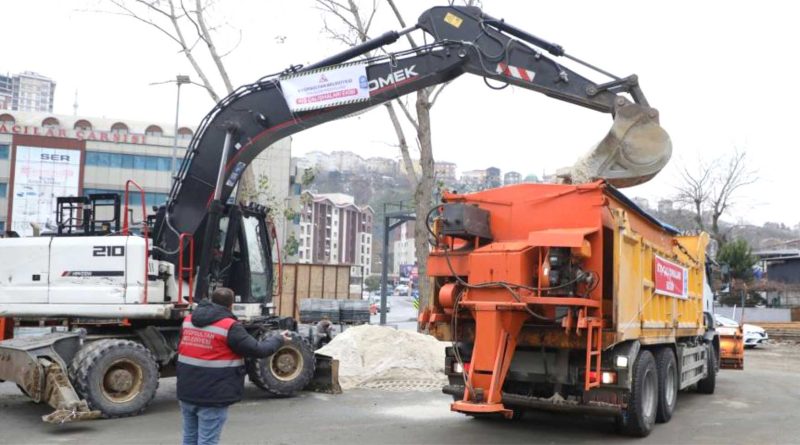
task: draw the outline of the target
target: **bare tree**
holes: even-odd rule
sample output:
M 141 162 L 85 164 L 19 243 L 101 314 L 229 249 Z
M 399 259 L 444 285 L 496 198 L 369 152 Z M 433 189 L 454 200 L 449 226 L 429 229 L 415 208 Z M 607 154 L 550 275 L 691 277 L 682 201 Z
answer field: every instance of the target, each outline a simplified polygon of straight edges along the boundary
M 215 103 L 219 101 L 221 97 L 196 55 L 196 47 L 200 42 L 204 43 L 208 54 L 224 86 L 225 95 L 230 94 L 234 89 L 223 59 L 234 50 L 238 44 L 221 54 L 214 41 L 214 33 L 218 27 L 208 25 L 211 0 L 195 0 L 192 8 L 190 0 L 117 0 L 108 0 L 114 7 L 109 13 L 129 17 L 146 25 L 157 31 L 179 47 L 179 52 L 184 54 L 202 83 L 195 83 L 204 88 Z M 237 194 L 237 202 L 252 199 L 258 195 L 253 171 L 249 167 L 241 177 Z M 241 32 L 239 32 L 239 41 L 241 41 Z
M 427 225 L 425 217 L 433 204 L 433 194 L 435 182 L 434 160 L 432 152 L 432 131 L 430 111 L 446 84 L 420 89 L 416 94 L 416 99 L 413 109 L 400 99 L 384 104 L 396 135 L 406 175 L 414 188 L 414 200 L 416 219 L 414 232 L 416 259 L 419 275 L 420 311 L 427 307 L 430 290 L 429 282 L 425 279 L 429 249 Z M 324 28 L 330 37 L 348 45 L 353 46 L 369 39 L 369 30 L 377 9 L 377 2 L 373 0 L 372 7 L 369 13 L 363 15 L 355 0 L 340 1 L 336 0 L 316 0 L 319 9 L 327 15 L 338 19 L 346 29 L 343 33 L 329 26 L 327 19 L 323 16 Z M 419 170 L 410 153 L 407 139 L 395 106 L 401 109 L 403 115 L 416 133 L 416 141 L 419 151 Z M 394 0 L 386 0 L 394 16 L 402 28 L 406 28 L 406 23 Z M 410 33 L 405 35 L 412 48 L 419 48 Z M 477 0 L 466 0 L 467 5 L 475 5 Z
M 718 175 L 712 185 L 709 201 L 709 205 L 711 213 L 711 232 L 722 246 L 727 240 L 727 233 L 722 233 L 719 226 L 720 217 L 736 202 L 738 192 L 745 186 L 753 184 L 758 178 L 755 170 L 747 166 L 746 152 L 737 150 L 722 164 Z
M 705 230 L 703 215 L 711 190 L 713 164 L 708 164 L 699 160 L 693 169 L 685 164 L 681 167 L 680 174 L 681 183 L 675 187 L 677 192 L 676 201 L 690 207 L 693 211 L 696 228 L 700 230 Z
M 699 160 L 697 168 L 693 169 L 684 166 L 681 171 L 681 183 L 676 188 L 678 192 L 677 199 L 685 204 L 690 205 L 695 213 L 695 220 L 699 229 L 706 230 L 706 218 L 709 224 L 708 229 L 712 238 L 718 242 L 721 247 L 726 243 L 729 231 L 723 231 L 720 225 L 720 220 L 731 207 L 735 205 L 742 188 L 752 184 L 758 180 L 757 172 L 748 166 L 746 151 L 736 149 L 731 155 L 722 157 L 707 164 Z

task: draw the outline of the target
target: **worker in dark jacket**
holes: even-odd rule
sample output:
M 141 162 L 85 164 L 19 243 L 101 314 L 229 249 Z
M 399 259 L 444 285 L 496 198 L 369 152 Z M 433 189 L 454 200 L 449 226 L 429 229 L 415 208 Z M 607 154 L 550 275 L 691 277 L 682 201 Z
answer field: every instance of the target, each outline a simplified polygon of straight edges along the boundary
M 177 396 L 180 402 L 183 418 L 183 444 L 218 444 L 226 418 L 228 406 L 241 400 L 243 395 L 245 370 L 244 358 L 266 358 L 275 353 L 282 345 L 291 340 L 288 330 L 262 341 L 258 341 L 246 331 L 231 312 L 234 296 L 233 290 L 226 288 L 218 288 L 213 293 L 210 301 L 202 301 L 184 321 L 178 350 L 177 369 Z

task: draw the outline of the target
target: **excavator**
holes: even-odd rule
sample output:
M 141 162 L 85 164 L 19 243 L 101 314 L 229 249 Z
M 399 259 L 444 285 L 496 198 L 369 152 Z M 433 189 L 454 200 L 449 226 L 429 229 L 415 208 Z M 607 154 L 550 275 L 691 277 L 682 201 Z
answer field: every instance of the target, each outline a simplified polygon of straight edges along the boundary
M 635 76 L 617 77 L 569 54 L 561 47 L 488 15 L 476 7 L 442 6 L 426 10 L 414 25 L 399 31 L 392 31 L 308 66 L 295 66 L 239 88 L 218 103 L 201 121 L 174 181 L 166 204 L 139 224 L 128 219 L 130 193 L 144 193 L 133 180 L 126 183 L 124 197 L 103 195 L 58 199 L 58 232 L 33 237 L 0 239 L 0 316 L 65 327 L 67 331 L 34 337 L 8 339 L 0 342 L 0 379 L 14 382 L 34 401 L 47 403 L 56 410 L 42 419 L 58 423 L 102 417 L 132 416 L 143 411 L 154 397 L 159 377 L 173 372 L 181 321 L 197 301 L 207 298 L 210 290 L 220 285 L 232 288 L 238 298 L 233 310 L 255 337 L 274 335 L 277 330 L 296 328 L 296 321 L 272 315 L 272 234 L 267 209 L 256 204 L 244 205 L 229 201 L 245 168 L 275 141 L 320 124 L 346 117 L 419 90 L 453 80 L 467 73 L 541 94 L 613 116 L 612 128 L 597 146 L 572 167 L 559 173 L 565 183 L 579 183 L 600 179 L 620 187 L 644 183 L 660 171 L 671 155 L 671 139 L 658 123 L 658 111 L 650 107 Z M 307 343 L 298 339 L 270 358 L 246 362 L 250 380 L 269 393 L 287 396 L 315 381 L 335 387 L 335 367 L 329 359 L 314 355 Z M 393 51 L 389 46 L 410 32 L 425 32 L 426 45 Z M 600 80 L 593 81 L 561 64 L 564 59 L 595 73 Z M 22 264 L 9 259 L 25 257 Z M 321 368 L 329 374 L 318 379 Z

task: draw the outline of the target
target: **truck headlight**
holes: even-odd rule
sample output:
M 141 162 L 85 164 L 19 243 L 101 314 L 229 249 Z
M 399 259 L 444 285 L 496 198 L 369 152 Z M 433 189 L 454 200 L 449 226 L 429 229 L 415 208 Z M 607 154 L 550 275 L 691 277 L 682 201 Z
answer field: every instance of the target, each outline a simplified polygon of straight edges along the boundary
M 628 366 L 628 357 L 626 356 L 616 356 L 615 361 L 616 367 L 619 368 L 627 368 Z
M 462 364 L 456 361 L 453 365 L 453 372 L 456 373 L 463 373 L 464 369 Z

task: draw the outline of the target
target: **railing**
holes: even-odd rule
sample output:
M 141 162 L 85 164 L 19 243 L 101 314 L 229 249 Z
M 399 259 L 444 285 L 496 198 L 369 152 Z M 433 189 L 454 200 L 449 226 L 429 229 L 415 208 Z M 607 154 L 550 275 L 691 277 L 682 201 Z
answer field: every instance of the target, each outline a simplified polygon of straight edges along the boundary
M 181 233 L 179 240 L 179 254 L 178 277 L 178 301 L 177 305 L 183 305 L 183 278 L 184 272 L 188 272 L 188 306 L 193 305 L 193 292 L 194 250 L 194 242 L 192 234 L 188 233 Z M 187 239 L 189 248 L 188 267 L 184 266 L 184 259 L 185 255 L 184 246 Z
M 149 243 L 148 228 L 146 222 L 146 216 L 147 218 L 145 195 L 144 189 L 134 181 L 130 179 L 126 181 L 125 188 L 125 195 L 124 218 L 122 233 L 125 237 L 129 235 L 129 191 L 131 183 L 140 191 L 142 210 L 142 233 L 145 243 L 144 277 L 143 286 L 144 284 L 144 304 L 148 304 L 148 283 L 149 261 L 149 252 L 150 254 Z

